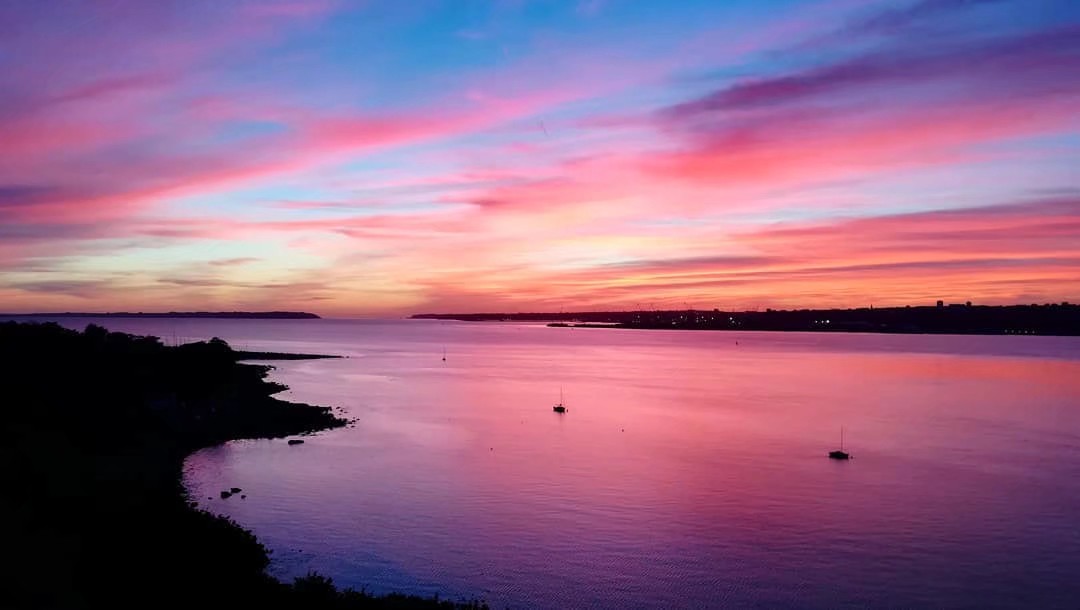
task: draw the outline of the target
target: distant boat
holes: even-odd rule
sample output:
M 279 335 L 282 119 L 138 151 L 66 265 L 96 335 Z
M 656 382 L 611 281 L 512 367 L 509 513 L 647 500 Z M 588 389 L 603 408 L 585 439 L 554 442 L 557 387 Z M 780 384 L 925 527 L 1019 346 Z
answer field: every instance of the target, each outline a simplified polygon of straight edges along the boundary
M 444 346 L 442 361 L 446 362 L 446 350 Z
M 560 402 L 553 406 L 553 411 L 559 413 L 565 413 L 567 410 L 564 404 L 563 393 L 562 388 L 560 388 Z
M 841 431 L 840 450 L 834 450 L 829 452 L 828 457 L 831 459 L 843 460 L 847 460 L 851 459 L 851 455 L 843 450 L 844 438 L 844 429 L 841 425 Z

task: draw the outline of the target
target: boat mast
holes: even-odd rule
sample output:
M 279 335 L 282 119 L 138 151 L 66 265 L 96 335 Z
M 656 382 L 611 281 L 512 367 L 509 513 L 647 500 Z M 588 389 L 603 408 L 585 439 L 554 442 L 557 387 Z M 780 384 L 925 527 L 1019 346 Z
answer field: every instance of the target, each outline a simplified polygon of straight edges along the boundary
M 841 426 L 841 442 L 840 447 L 841 451 L 843 451 L 844 437 L 844 428 L 845 427 Z

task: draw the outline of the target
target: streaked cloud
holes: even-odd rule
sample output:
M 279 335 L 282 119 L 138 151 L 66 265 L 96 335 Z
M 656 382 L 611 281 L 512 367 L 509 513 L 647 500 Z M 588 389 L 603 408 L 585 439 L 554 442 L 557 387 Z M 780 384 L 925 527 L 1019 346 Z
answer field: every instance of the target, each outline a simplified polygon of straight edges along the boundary
M 501 6 L 434 4 L 426 10 L 377 2 L 90 4 L 68 7 L 15 3 L 0 10 L 0 310 L 176 308 L 307 308 L 331 315 L 397 314 L 418 310 L 558 309 L 655 305 L 721 307 L 925 302 L 939 298 L 993 302 L 1080 299 L 1080 173 L 1080 6 L 1063 0 L 921 0 L 886 2 L 688 2 L 662 9 L 645 3 L 591 2 Z

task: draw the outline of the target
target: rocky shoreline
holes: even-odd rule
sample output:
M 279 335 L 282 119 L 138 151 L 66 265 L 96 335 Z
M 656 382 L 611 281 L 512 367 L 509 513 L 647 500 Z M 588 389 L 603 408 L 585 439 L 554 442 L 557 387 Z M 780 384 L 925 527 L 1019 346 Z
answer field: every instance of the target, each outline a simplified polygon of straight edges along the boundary
M 267 576 L 268 551 L 251 533 L 230 520 L 200 509 L 186 494 L 180 481 L 184 458 L 195 450 L 236 439 L 285 437 L 348 425 L 328 408 L 282 401 L 273 396 L 286 386 L 265 380 L 271 366 L 240 363 L 241 355 L 220 339 L 171 347 L 154 338 L 115 333 L 94 325 L 79 333 L 55 324 L 0 323 L 0 371 L 5 399 L 0 426 L 5 467 L 0 510 L 13 531 L 7 548 L 17 565 L 0 586 L 0 606 L 15 608 L 239 607 L 294 608 L 481 608 L 477 601 L 451 601 L 396 594 L 381 596 L 335 588 L 329 579 L 314 574 L 287 584 Z

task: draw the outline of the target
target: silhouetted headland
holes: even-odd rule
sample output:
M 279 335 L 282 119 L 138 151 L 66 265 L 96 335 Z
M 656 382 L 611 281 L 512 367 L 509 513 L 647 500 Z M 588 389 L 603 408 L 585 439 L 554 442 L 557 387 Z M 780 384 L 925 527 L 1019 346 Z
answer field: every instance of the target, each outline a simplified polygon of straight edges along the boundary
M 554 327 L 714 330 L 829 332 L 852 332 L 952 334 L 1080 335 L 1080 306 L 1069 303 L 997 306 L 962 304 L 946 304 L 939 301 L 936 305 L 878 308 L 773 310 L 728 312 L 717 309 L 707 310 L 690 309 L 674 310 L 543 313 L 418 314 L 410 317 L 417 319 L 441 319 L 471 321 L 548 321 Z
M 308 312 L 274 311 L 262 312 L 246 312 L 242 311 L 226 312 L 214 312 L 190 311 L 186 312 L 66 312 L 40 313 L 0 314 L 0 318 L 68 318 L 72 317 L 85 318 L 212 318 L 235 319 L 320 319 L 319 315 Z
M 0 502 L 8 533 L 4 541 L 10 561 L 0 591 L 0 606 L 15 608 L 476 608 L 477 602 L 452 602 L 401 595 L 378 596 L 335 588 L 329 579 L 313 574 L 287 585 L 265 574 L 270 552 L 250 533 L 233 522 L 198 508 L 199 498 L 188 498 L 180 482 L 184 458 L 197 449 L 241 438 L 278 438 L 340 427 L 349 423 L 324 407 L 282 401 L 272 396 L 287 387 L 264 379 L 272 366 L 237 362 L 244 356 L 219 339 L 168 347 L 158 339 L 113 332 L 92 324 L 80 333 L 54 324 L 0 322 L 0 373 L 2 380 L 3 493 Z M 227 488 L 222 499 L 241 489 Z

